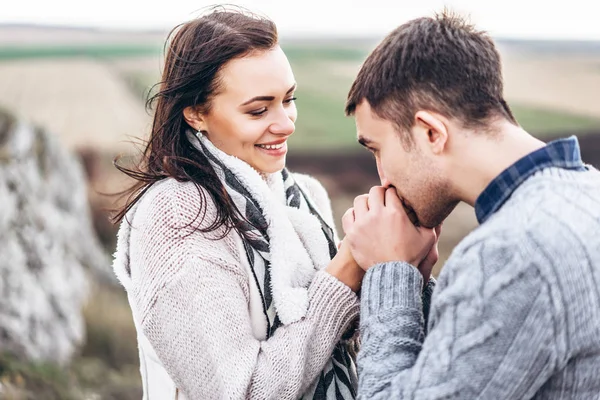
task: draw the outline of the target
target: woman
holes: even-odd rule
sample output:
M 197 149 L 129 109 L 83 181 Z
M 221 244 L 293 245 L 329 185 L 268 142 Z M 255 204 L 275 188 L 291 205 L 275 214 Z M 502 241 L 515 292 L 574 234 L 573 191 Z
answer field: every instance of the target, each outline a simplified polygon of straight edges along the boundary
M 132 200 L 116 218 L 124 220 L 120 228 L 114 268 L 128 295 L 138 335 L 144 399 L 233 399 L 354 398 L 356 382 L 355 369 L 343 338 L 351 337 L 360 306 L 356 293 L 363 275 L 343 243 L 338 253 L 329 200 L 323 187 L 311 177 L 291 174 L 284 168 L 288 137 L 293 133 L 297 113 L 294 103 L 295 79 L 288 61 L 278 44 L 276 28 L 271 21 L 246 13 L 219 9 L 172 31 L 159 93 L 154 96 L 156 107 L 151 136 L 139 169 L 118 168 L 138 180 Z

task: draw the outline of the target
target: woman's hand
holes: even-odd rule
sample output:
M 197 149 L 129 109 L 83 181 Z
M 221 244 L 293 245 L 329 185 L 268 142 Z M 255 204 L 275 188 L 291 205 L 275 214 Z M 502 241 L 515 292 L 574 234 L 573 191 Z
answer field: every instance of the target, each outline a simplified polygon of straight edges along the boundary
M 338 246 L 339 251 L 326 268 L 325 271 L 336 278 L 356 292 L 360 290 L 363 277 L 365 273 L 356 262 L 352 256 L 348 244 L 344 239 Z
M 442 225 L 437 226 L 439 227 L 434 228 L 435 236 L 435 240 L 434 244 L 429 252 L 423 261 L 419 264 L 417 268 L 423 276 L 423 284 L 425 288 L 431 276 L 432 271 L 439 258 L 438 242 L 441 233 Z

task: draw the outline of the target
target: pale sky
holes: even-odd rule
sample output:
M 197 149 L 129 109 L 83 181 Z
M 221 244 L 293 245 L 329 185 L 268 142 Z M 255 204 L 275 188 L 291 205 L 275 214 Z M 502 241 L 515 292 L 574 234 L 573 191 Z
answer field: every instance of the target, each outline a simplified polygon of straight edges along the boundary
M 600 2 L 591 0 L 496 0 L 361 0 L 248 0 L 242 1 L 228 0 L 232 4 L 238 4 L 266 15 L 275 21 L 282 36 L 302 34 L 330 34 L 342 36 L 383 35 L 403 22 L 416 17 L 430 15 L 446 6 L 470 18 L 480 28 L 486 30 L 497 37 L 536 39 L 563 39 L 600 40 L 600 25 L 596 16 L 600 10 Z M 168 29 L 197 15 L 199 9 L 216 3 L 215 1 L 197 0 L 103 0 L 99 1 L 45 0 L 15 0 L 3 5 L 0 14 L 0 23 L 27 23 L 102 27 L 125 29 Z

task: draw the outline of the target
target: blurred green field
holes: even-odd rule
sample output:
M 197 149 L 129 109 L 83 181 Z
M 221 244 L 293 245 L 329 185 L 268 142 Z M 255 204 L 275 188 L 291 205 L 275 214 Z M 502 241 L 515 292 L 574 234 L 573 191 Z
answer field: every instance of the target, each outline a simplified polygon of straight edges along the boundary
M 284 42 L 283 47 L 290 60 L 298 83 L 297 104 L 299 115 L 296 132 L 289 141 L 297 150 L 326 151 L 341 149 L 348 151 L 361 149 L 356 145 L 354 121 L 344 115 L 344 104 L 350 86 L 360 64 L 374 44 L 367 41 L 353 43 L 343 42 L 323 42 Z M 29 59 L 33 62 L 45 58 L 69 59 L 75 57 L 85 57 L 108 63 L 126 59 L 129 65 L 126 70 L 117 70 L 132 89 L 140 98 L 144 98 L 153 84 L 159 81 L 158 69 L 148 70 L 147 63 L 142 62 L 136 68 L 136 60 L 153 58 L 158 62 L 163 47 L 158 44 L 117 43 L 113 44 L 34 46 L 16 46 L 0 47 L 0 61 L 5 61 Z M 512 102 L 508 99 L 518 120 L 525 129 L 540 137 L 564 132 L 576 134 L 600 129 L 600 117 L 592 117 L 527 103 Z
M 353 62 L 358 66 L 368 52 L 356 50 L 353 52 L 349 50 L 340 51 L 320 49 L 317 51 L 310 48 L 285 48 L 293 68 L 298 82 L 297 103 L 299 114 L 296 133 L 293 137 L 293 143 L 299 147 L 306 148 L 356 147 L 355 131 L 353 119 L 344 116 L 344 103 L 352 81 L 352 75 L 348 72 Z M 511 107 L 519 123 L 527 130 L 535 135 L 542 136 L 564 132 L 579 133 L 600 128 L 600 119 L 542 107 L 511 102 Z M 335 71 L 344 67 L 340 60 L 348 62 L 346 69 L 339 72 Z
M 334 149 L 341 149 L 345 151 L 360 150 L 356 142 L 354 120 L 344 115 L 345 100 L 353 78 L 353 71 L 357 71 L 361 62 L 368 54 L 368 47 L 349 48 L 345 47 L 305 46 L 292 45 L 283 47 L 292 65 L 298 83 L 297 98 L 297 105 L 299 116 L 296 126 L 296 132 L 290 140 L 293 147 L 298 150 L 327 151 Z M 518 103 L 510 103 L 513 111 L 520 124 L 531 133 L 541 137 L 566 132 L 575 134 L 600 129 L 600 119 L 533 105 Z M 141 95 L 146 95 L 151 85 L 157 82 L 160 77 L 143 71 L 129 71 L 124 75 L 130 85 Z

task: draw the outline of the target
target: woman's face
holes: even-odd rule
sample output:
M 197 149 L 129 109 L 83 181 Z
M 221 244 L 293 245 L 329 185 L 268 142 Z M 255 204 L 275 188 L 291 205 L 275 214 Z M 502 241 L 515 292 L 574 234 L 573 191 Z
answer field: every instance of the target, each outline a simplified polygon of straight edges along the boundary
M 273 173 L 284 169 L 287 150 L 287 140 L 294 131 L 297 114 L 294 98 L 296 83 L 290 64 L 281 48 L 277 46 L 271 50 L 256 52 L 246 57 L 232 60 L 225 65 L 216 77 L 220 80 L 220 89 L 217 95 L 213 97 L 209 112 L 204 114 L 196 114 L 195 118 L 189 118 L 189 110 L 184 111 L 187 122 L 196 129 L 202 130 L 213 144 L 222 151 L 244 161 L 260 173 Z

